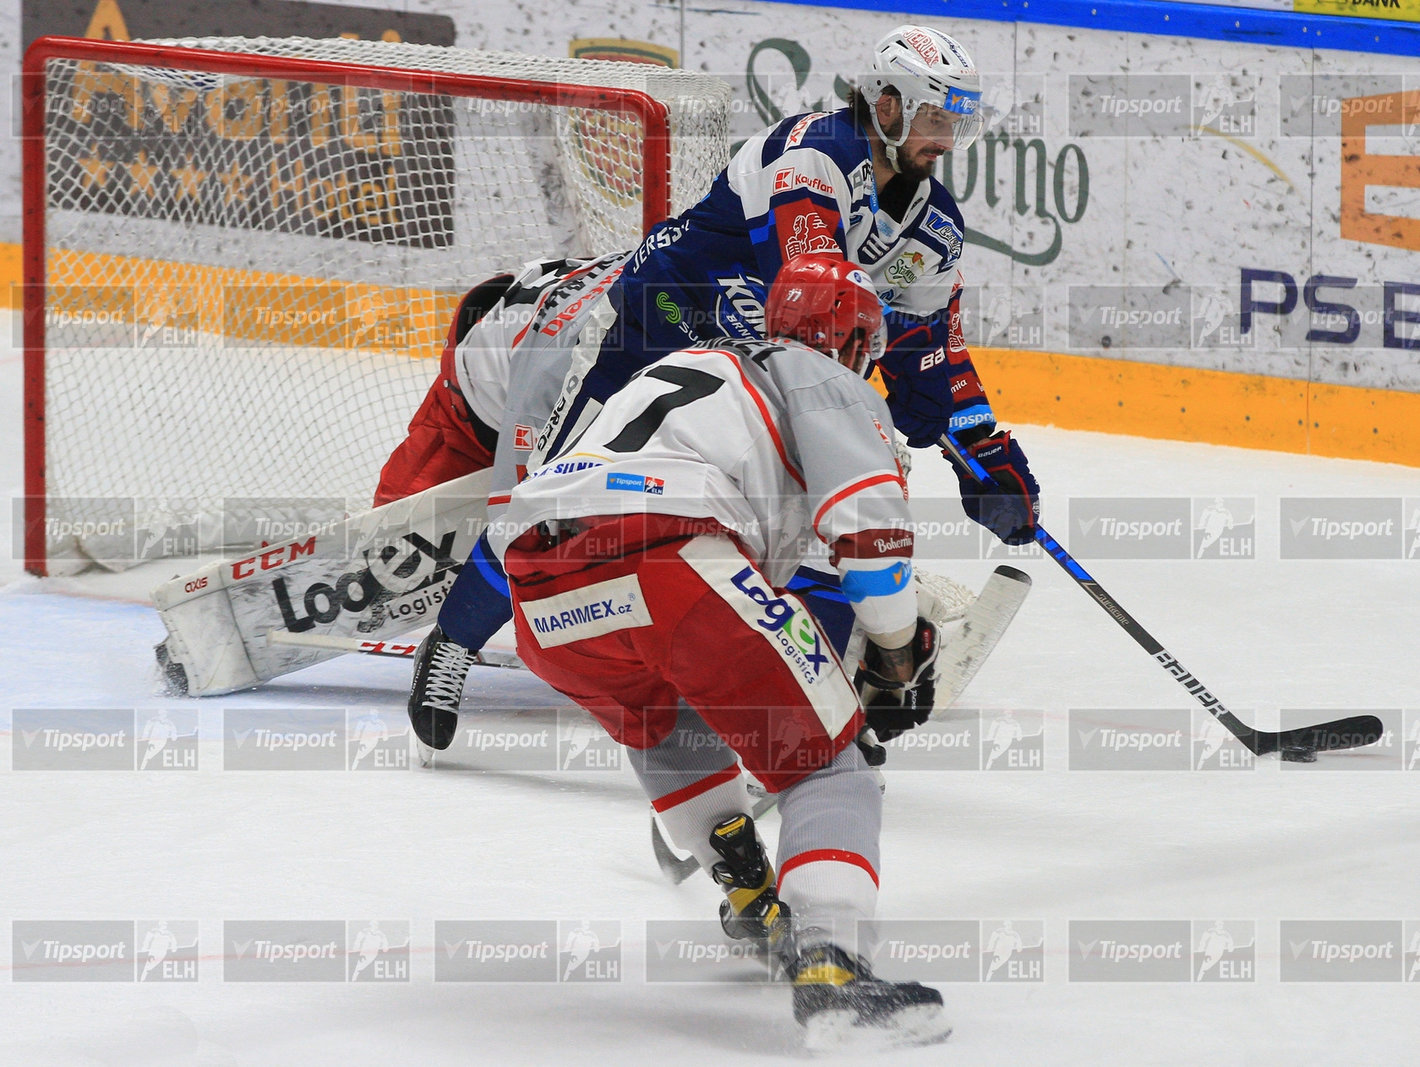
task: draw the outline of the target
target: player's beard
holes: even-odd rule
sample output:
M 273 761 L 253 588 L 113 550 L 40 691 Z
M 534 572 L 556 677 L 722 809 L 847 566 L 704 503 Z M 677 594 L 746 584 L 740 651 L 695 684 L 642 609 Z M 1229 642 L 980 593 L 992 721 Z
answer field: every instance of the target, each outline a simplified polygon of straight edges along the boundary
M 920 148 L 910 159 L 906 153 L 899 149 L 898 158 L 898 171 L 904 177 L 915 183 L 919 183 L 927 178 L 932 177 L 937 159 L 928 158 Z

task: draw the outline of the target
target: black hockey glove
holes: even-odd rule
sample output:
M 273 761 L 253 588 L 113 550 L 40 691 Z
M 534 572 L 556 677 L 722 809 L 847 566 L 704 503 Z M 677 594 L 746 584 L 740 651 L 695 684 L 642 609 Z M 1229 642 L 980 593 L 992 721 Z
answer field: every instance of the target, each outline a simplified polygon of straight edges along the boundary
M 873 730 L 879 741 L 888 742 L 907 731 L 926 722 L 932 711 L 935 694 L 935 666 L 938 653 L 938 633 L 934 624 L 926 618 L 918 617 L 916 633 L 906 647 L 886 653 L 869 641 L 863 667 L 856 674 L 855 687 L 864 703 L 867 726 Z M 912 674 L 908 681 L 891 680 L 885 675 L 898 672 L 888 670 L 884 657 L 910 653 Z
M 1039 499 L 1040 488 L 1018 443 L 1013 441 L 1009 431 L 1002 431 L 968 445 L 964 450 L 979 462 L 991 476 L 994 484 L 985 486 L 957 464 L 953 463 L 961 488 L 963 508 L 970 518 L 986 527 L 1006 544 L 1021 545 L 1033 541 L 1040 508 Z

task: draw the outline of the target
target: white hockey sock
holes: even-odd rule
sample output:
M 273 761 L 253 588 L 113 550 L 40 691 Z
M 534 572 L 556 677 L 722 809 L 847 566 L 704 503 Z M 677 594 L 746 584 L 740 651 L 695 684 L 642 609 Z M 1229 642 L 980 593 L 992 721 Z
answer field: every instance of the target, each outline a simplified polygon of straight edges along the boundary
M 871 930 L 859 930 L 860 923 L 865 925 L 874 917 L 878 892 L 877 874 L 861 856 L 854 853 L 820 850 L 786 858 L 779 879 L 779 897 L 790 909 L 796 942 L 802 948 L 826 942 L 835 944 L 851 954 L 867 954 L 871 947 Z
M 710 831 L 721 821 L 736 814 L 750 812 L 751 806 L 745 778 L 737 764 L 710 775 L 691 786 L 654 801 L 658 815 L 665 830 L 676 847 L 692 853 L 705 871 L 709 872 L 721 858 L 709 842 Z

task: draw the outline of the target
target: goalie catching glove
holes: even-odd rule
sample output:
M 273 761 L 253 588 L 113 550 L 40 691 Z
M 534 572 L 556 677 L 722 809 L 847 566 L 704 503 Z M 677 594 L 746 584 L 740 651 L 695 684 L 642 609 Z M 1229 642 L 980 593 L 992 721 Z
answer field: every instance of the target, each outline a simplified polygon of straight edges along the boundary
M 888 742 L 907 731 L 926 722 L 932 711 L 935 694 L 936 666 L 939 645 L 937 627 L 929 620 L 919 616 L 915 633 L 907 645 L 899 649 L 885 650 L 869 641 L 863 665 L 857 672 L 854 682 L 864 706 L 867 726 L 872 729 L 879 741 Z M 888 675 L 901 674 L 908 666 L 911 672 L 907 680 L 894 680 Z

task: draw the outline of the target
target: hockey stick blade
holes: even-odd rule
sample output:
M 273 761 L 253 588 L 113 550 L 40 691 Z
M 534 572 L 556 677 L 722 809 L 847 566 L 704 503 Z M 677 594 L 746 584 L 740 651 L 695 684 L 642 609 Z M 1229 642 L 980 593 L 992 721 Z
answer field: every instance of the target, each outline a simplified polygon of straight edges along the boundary
M 939 654 L 934 715 L 955 703 L 997 644 L 1029 593 L 1031 582 L 1029 575 L 1013 567 L 1003 565 L 996 568 L 966 612 L 959 627 L 945 642 Z
M 676 856 L 663 835 L 654 810 L 652 808 L 651 828 L 653 853 L 662 872 L 674 884 L 681 884 L 700 868 L 698 860 L 692 855 L 682 859 Z M 755 801 L 750 813 L 753 818 L 757 820 L 777 804 L 777 797 L 772 794 L 768 794 Z
M 1308 761 L 1304 754 L 1362 747 L 1377 743 L 1384 736 L 1385 727 L 1380 719 L 1369 714 L 1340 719 L 1325 723 L 1278 732 L 1256 731 L 1258 746 L 1255 751 L 1258 755 L 1281 751 L 1283 758 L 1290 758 L 1303 762 Z
M 1281 751 L 1285 759 L 1308 762 L 1315 752 L 1358 747 L 1375 743 L 1383 733 L 1383 725 L 1374 716 L 1361 716 L 1280 732 L 1260 731 L 1243 723 L 1105 590 L 1081 564 L 1042 527 L 1036 524 L 1033 540 L 1142 648 L 1201 705 L 1256 756 Z M 939 439 L 949 457 L 983 486 L 996 485 L 991 475 L 947 433 Z

